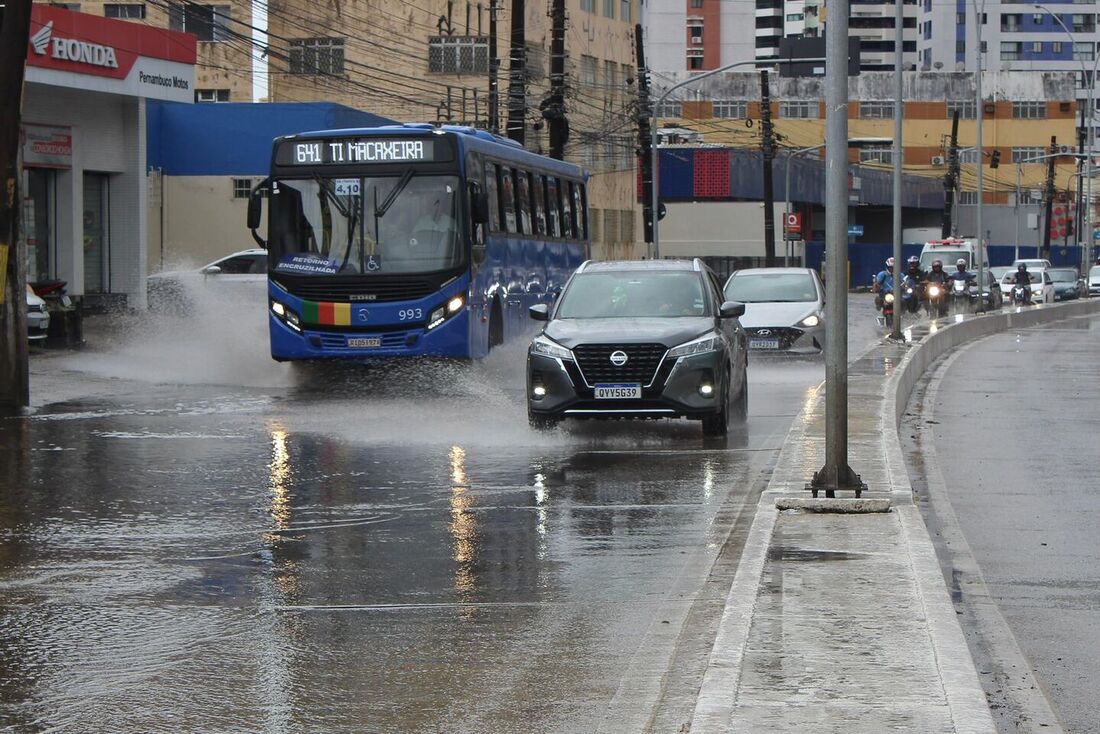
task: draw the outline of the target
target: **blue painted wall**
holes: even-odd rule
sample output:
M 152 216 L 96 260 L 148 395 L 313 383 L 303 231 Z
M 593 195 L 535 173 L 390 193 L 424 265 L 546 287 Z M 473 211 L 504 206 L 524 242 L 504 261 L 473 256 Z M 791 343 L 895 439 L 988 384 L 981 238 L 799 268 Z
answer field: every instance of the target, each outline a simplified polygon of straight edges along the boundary
M 150 100 L 147 104 L 147 165 L 168 175 L 249 175 L 266 176 L 270 165 L 273 139 L 279 136 L 311 130 L 336 129 L 394 124 L 393 120 L 332 103 L 228 103 L 186 104 Z

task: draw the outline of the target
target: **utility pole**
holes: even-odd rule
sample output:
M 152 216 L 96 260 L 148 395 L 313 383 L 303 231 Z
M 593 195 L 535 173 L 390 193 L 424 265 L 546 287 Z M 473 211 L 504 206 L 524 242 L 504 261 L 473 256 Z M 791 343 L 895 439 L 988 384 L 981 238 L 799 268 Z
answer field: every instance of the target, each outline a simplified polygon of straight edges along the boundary
M 566 15 L 565 0 L 552 0 L 551 15 L 552 30 L 551 37 L 550 81 L 550 94 L 542 106 L 542 113 L 548 124 L 550 158 L 564 160 L 564 148 L 569 136 L 569 126 L 565 111 L 565 62 L 565 43 Z
M 951 236 L 953 225 L 952 221 L 954 196 L 959 180 L 958 130 L 959 122 L 959 109 L 957 108 L 953 111 L 952 120 L 951 135 L 947 153 L 948 157 L 948 169 L 944 179 L 945 195 L 944 211 L 941 234 L 942 239 Z
M 653 244 L 654 189 L 653 184 L 653 157 L 651 153 L 651 121 L 649 73 L 645 60 L 642 24 L 635 24 L 635 44 L 637 63 L 637 87 L 638 103 L 637 107 L 639 142 L 639 150 L 641 159 L 644 243 Z
M 899 307 L 902 302 L 901 266 L 902 260 L 902 209 L 903 143 L 904 88 L 903 77 L 903 3 L 899 0 L 895 0 L 894 75 L 895 96 L 894 105 L 894 134 L 893 149 L 892 203 L 893 255 L 897 272 L 894 278 L 894 311 L 891 338 L 900 341 L 903 337 L 901 326 L 901 315 L 903 310 Z
M 775 267 L 775 234 L 773 178 L 774 132 L 770 108 L 770 92 L 769 75 L 767 70 L 760 70 L 761 92 L 761 119 L 763 162 L 764 239 L 765 259 L 765 267 Z
M 1044 196 L 1044 223 L 1042 241 L 1042 251 L 1039 257 L 1050 258 L 1051 230 L 1051 217 L 1053 206 L 1055 174 L 1055 155 L 1058 151 L 1056 136 L 1051 136 L 1051 156 L 1048 160 L 1048 168 Z
M 525 35 L 525 0 L 511 0 L 511 22 L 509 82 L 508 95 L 507 126 L 506 135 L 521 145 L 525 144 L 526 89 L 526 73 L 525 64 L 526 58 Z
M 828 497 L 834 497 L 837 490 L 853 490 L 858 498 L 865 486 L 860 477 L 848 466 L 848 333 L 848 211 L 849 203 L 848 180 L 848 91 L 849 41 L 848 36 L 849 0 L 830 0 L 829 18 L 826 27 L 826 75 L 825 79 L 826 131 L 825 209 L 826 227 L 826 319 L 830 332 L 826 340 L 825 399 L 825 464 L 814 475 L 809 486 L 815 498 L 820 490 Z
M 15 413 L 29 405 L 29 382 L 25 294 L 25 256 L 20 235 L 19 213 L 22 201 L 19 190 L 20 172 L 19 159 L 22 98 L 26 56 L 29 38 L 31 0 L 6 0 L 0 27 L 0 413 Z
M 499 134 L 499 68 L 500 64 L 497 45 L 498 37 L 497 25 L 499 8 L 499 0 L 490 0 L 489 51 L 489 92 L 488 109 L 489 130 L 495 134 Z

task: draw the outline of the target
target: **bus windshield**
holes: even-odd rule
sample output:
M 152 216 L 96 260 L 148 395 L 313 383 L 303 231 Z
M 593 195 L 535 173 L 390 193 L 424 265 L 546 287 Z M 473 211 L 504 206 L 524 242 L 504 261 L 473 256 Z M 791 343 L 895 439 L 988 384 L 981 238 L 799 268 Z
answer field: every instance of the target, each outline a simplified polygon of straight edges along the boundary
M 410 167 L 403 174 L 359 177 L 320 177 L 278 180 L 272 184 L 269 229 L 270 269 L 275 273 L 316 276 L 360 274 L 417 273 L 454 269 L 465 263 L 464 249 L 459 227 L 459 180 L 453 175 L 416 175 Z

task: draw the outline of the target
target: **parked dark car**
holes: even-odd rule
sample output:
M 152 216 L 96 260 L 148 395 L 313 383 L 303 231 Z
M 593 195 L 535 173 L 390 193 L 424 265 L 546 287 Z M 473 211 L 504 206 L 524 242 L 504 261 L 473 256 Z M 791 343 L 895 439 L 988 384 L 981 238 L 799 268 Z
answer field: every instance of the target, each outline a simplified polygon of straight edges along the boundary
M 706 435 L 724 435 L 732 421 L 746 418 L 748 397 L 746 336 L 737 318 L 744 313 L 744 304 L 725 301 L 714 273 L 698 259 L 648 261 L 586 262 L 575 272 L 552 307 L 541 303 L 530 308 L 532 318 L 549 322 L 529 347 L 527 370 L 527 399 L 529 419 L 533 427 L 548 428 L 563 418 L 684 418 L 701 420 Z
M 1075 268 L 1052 268 L 1045 271 L 1050 275 L 1054 288 L 1054 300 L 1058 301 L 1075 299 L 1085 297 L 1087 289 L 1084 279 L 1080 278 Z

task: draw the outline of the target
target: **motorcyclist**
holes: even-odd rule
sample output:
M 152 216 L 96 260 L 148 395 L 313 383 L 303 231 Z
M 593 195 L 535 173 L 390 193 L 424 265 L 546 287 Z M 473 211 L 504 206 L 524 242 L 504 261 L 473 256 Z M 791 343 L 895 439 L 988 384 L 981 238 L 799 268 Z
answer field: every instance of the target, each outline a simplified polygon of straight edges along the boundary
M 893 257 L 889 257 L 885 262 L 886 268 L 875 275 L 872 290 L 876 295 L 875 303 L 877 308 L 881 309 L 883 302 L 883 298 L 885 293 L 893 292 L 894 286 L 894 270 L 895 262 Z
M 1031 277 L 1024 262 L 1018 265 L 1017 271 L 1013 279 L 1013 284 L 1024 287 L 1025 303 L 1030 303 L 1032 294 L 1031 289 Z
M 943 262 L 939 258 L 932 261 L 930 270 L 925 276 L 925 283 L 932 284 L 944 285 L 948 279 L 948 275 L 943 271 Z
M 922 283 L 924 278 L 924 274 L 920 267 L 919 257 L 911 256 L 907 261 L 907 269 L 903 279 L 903 288 L 906 280 L 910 286 L 914 289 L 914 298 L 908 302 L 910 311 L 916 311 L 919 307 L 919 301 L 923 299 L 923 290 Z
M 907 262 L 907 269 L 906 276 L 910 278 L 916 283 L 920 283 L 924 280 L 925 276 L 924 272 L 921 270 L 919 258 L 915 256 L 911 256 Z
M 966 267 L 967 263 L 966 259 L 962 258 L 957 260 L 957 270 L 949 275 L 949 279 L 955 281 L 962 280 L 970 284 L 974 283 L 977 280 L 975 275 L 967 271 Z

